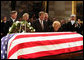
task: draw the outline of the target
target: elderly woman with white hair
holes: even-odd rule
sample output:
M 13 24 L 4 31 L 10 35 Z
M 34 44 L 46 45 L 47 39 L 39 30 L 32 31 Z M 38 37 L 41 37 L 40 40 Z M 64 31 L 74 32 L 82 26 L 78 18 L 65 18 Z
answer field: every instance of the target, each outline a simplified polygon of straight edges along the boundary
M 11 28 L 9 29 L 9 33 L 24 33 L 31 32 L 35 32 L 35 29 L 32 27 L 30 22 L 28 22 L 29 16 L 29 14 L 28 13 L 24 13 L 22 17 L 22 20 L 21 21 L 17 21 L 14 23 L 13 24 Z
M 28 21 L 29 17 L 29 14 L 28 13 L 24 13 L 22 17 L 22 20 L 24 20 Z
M 61 23 L 58 21 L 54 21 L 52 25 L 52 28 L 49 30 L 52 32 L 61 32 L 62 30 Z

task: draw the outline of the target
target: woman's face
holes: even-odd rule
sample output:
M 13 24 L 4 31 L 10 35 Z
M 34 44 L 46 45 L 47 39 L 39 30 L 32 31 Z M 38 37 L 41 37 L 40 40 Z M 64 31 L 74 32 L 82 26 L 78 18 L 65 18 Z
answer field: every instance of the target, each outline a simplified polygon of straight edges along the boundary
M 59 25 L 61 24 L 54 24 L 54 31 L 58 31 L 61 26 Z
M 23 20 L 27 20 L 26 21 L 29 19 L 27 15 L 25 15 L 24 17 L 23 15 Z

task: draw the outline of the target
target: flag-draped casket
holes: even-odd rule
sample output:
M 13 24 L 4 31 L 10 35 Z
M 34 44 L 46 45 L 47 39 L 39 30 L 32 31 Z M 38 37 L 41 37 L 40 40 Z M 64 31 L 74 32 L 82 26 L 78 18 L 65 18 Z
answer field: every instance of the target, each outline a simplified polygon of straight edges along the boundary
M 69 53 L 77 51 L 83 50 L 83 36 L 75 32 L 48 32 L 44 33 L 44 32 L 42 33 L 20 33 L 10 34 L 6 36 L 1 39 L 1 58 L 4 59 L 29 59 L 42 57 L 46 56 L 59 55 L 57 54 Z

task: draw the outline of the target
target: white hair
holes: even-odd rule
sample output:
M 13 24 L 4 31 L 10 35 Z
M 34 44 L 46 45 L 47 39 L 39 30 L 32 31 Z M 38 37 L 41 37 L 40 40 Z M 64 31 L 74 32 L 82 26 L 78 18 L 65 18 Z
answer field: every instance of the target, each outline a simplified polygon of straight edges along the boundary
M 73 14 L 72 13 L 71 17 L 75 17 L 77 15 Z
M 54 28 L 55 24 L 59 24 L 60 27 L 61 25 L 62 24 L 58 21 L 54 21 L 52 25 Z
M 29 18 L 29 14 L 28 13 L 24 13 L 23 16 L 24 18 L 24 16 L 28 16 Z

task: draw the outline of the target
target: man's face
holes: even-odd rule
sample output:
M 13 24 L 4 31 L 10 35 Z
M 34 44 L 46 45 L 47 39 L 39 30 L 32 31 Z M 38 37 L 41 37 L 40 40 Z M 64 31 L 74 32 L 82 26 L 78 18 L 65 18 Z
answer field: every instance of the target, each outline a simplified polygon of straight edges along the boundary
M 45 14 L 40 14 L 42 15 L 38 17 L 42 20 L 44 20 L 45 16 Z
M 17 17 L 17 13 L 13 14 L 10 16 L 14 19 L 18 18 Z
M 48 18 L 48 14 L 45 14 L 45 20 L 49 19 Z
M 75 20 L 75 17 L 73 16 L 72 15 L 71 20 Z

